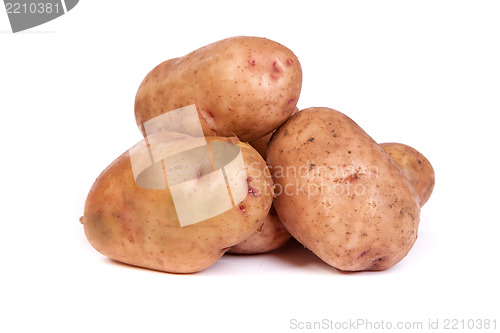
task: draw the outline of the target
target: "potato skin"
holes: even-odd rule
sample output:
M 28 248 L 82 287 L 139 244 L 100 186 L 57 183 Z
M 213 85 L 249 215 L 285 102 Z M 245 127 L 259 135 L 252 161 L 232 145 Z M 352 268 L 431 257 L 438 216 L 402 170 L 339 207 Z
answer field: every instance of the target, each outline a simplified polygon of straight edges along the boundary
M 240 254 L 257 254 L 269 252 L 279 248 L 287 242 L 292 237 L 281 222 L 273 206 L 272 205 L 268 214 L 263 218 L 259 220 L 260 226 L 251 236 L 240 243 L 232 247 L 227 253 Z
M 249 142 L 259 153 L 265 160 L 267 157 L 267 152 L 268 144 L 271 138 L 274 131 L 259 139 Z
M 270 133 L 261 138 L 251 142 L 249 142 L 252 147 L 254 147 L 265 160 L 267 160 L 267 154 L 268 144 L 271 138 L 274 131 Z M 299 112 L 299 109 L 296 107 L 292 113 L 291 116 Z
M 420 211 L 417 194 L 397 165 L 369 135 L 347 116 L 335 110 L 326 108 L 308 108 L 293 116 L 273 134 L 268 150 L 268 163 L 276 185 L 274 205 L 282 222 L 293 237 L 331 266 L 344 271 L 382 270 L 392 266 L 404 258 L 410 250 L 417 237 Z
M 152 70 L 144 79 L 137 92 L 135 103 L 135 115 L 137 124 L 143 133 L 142 123 L 159 115 L 195 103 L 199 114 L 205 136 L 236 136 L 243 141 L 255 140 L 271 132 L 283 123 L 293 111 L 299 98 L 302 82 L 302 72 L 300 64 L 293 52 L 280 44 L 264 38 L 240 36 L 226 39 L 213 43 L 194 51 L 183 57 L 165 61 Z
M 380 145 L 384 150 L 399 166 L 417 193 L 420 199 L 420 207 L 422 207 L 428 200 L 432 194 L 435 182 L 435 174 L 432 165 L 425 156 L 415 149 L 407 145 L 399 143 L 381 143 Z
M 89 192 L 84 209 L 83 223 L 87 239 L 96 250 L 112 259 L 132 265 L 173 273 L 188 273 L 200 271 L 215 263 L 229 248 L 249 237 L 260 226 L 259 220 L 266 216 L 272 203 L 271 187 L 273 180 L 255 171 L 255 167 L 249 168 L 248 165 L 260 165 L 265 168 L 265 162 L 261 157 L 250 145 L 239 142 L 246 168 L 248 185 L 252 189 L 242 202 L 224 213 L 201 222 L 183 227 L 180 227 L 169 188 L 165 190 L 145 189 L 137 186 L 134 179 L 128 151 L 123 154 L 108 166 L 97 179 Z M 209 137 L 206 141 L 231 141 L 225 138 Z
M 256 254 L 269 252 L 279 248 L 287 242 L 291 238 L 290 234 L 282 224 L 273 206 L 272 205 L 269 214 L 261 220 L 262 226 L 250 237 L 241 243 L 231 248 L 227 253 L 242 254 Z M 249 143 L 255 148 L 264 159 L 266 160 L 268 143 L 273 135 L 274 131 L 259 139 Z M 293 111 L 292 115 L 300 111 L 297 107 Z

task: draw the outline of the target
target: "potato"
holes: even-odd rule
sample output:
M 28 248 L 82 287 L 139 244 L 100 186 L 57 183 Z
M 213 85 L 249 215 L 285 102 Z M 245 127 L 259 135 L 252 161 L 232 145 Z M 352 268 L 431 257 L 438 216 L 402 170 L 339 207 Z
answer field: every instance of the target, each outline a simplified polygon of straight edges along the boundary
M 240 254 L 258 254 L 272 251 L 282 246 L 291 238 L 290 234 L 282 224 L 273 206 L 270 207 L 269 214 L 259 221 L 261 225 L 251 236 L 228 250 L 227 253 Z M 271 133 L 263 137 L 250 143 L 261 155 L 265 160 L 268 142 L 273 134 Z M 296 107 L 293 112 L 292 115 L 300 110 Z
M 293 116 L 274 133 L 269 144 L 267 160 L 275 183 L 275 195 L 274 206 L 282 222 L 293 237 L 331 266 L 343 271 L 383 270 L 396 264 L 407 255 L 417 238 L 420 210 L 417 194 L 398 166 L 369 135 L 347 116 L 335 110 L 327 108 L 308 108 Z
M 250 237 L 243 242 L 231 248 L 227 253 L 244 254 L 255 254 L 269 252 L 274 250 L 282 246 L 291 238 L 290 234 L 282 224 L 273 206 L 272 206 L 267 216 L 261 220 L 262 226 Z M 272 134 L 271 133 L 263 137 L 250 143 L 261 155 L 265 160 L 267 155 L 267 146 Z M 296 107 L 292 115 L 300 111 Z
M 91 189 L 86 201 L 82 220 L 88 240 L 95 249 L 112 259 L 128 264 L 167 272 L 188 273 L 200 271 L 212 265 L 230 248 L 248 238 L 261 226 L 260 220 L 267 215 L 272 203 L 272 179 L 256 169 L 266 169 L 265 161 L 249 144 L 238 142 L 234 145 L 230 139 L 217 137 L 190 138 L 183 134 L 162 132 L 148 137 L 112 162 L 97 179 Z M 215 159 L 214 147 L 218 144 L 240 147 L 245 172 L 228 173 L 228 168 L 224 168 L 230 184 L 222 183 L 221 189 L 227 193 L 230 187 L 233 203 L 229 202 L 229 208 L 216 216 L 212 210 L 221 208 L 223 200 L 229 200 L 217 194 L 216 182 L 209 180 L 208 192 L 200 192 L 206 178 L 213 174 Z M 199 153 L 184 156 L 180 153 L 192 147 L 194 140 L 206 139 L 212 152 L 213 160 L 201 161 Z M 148 153 L 143 153 L 144 147 L 154 147 L 155 154 L 169 154 L 180 161 L 168 162 L 166 158 L 147 167 L 136 177 L 137 165 L 147 165 Z M 188 211 L 179 209 L 178 198 L 183 195 L 190 198 L 199 195 L 207 204 L 195 204 L 187 201 Z M 209 213 L 211 217 L 199 222 L 181 226 L 181 215 L 191 214 L 204 216 Z M 171 170 L 180 170 L 173 179 L 168 176 Z M 166 176 L 159 181 L 155 175 L 157 171 Z M 182 184 L 183 176 L 191 181 Z M 237 201 L 235 193 L 243 194 Z M 171 183 L 171 178 L 180 183 Z M 238 179 L 235 184 L 230 179 Z M 188 171 L 191 166 L 194 172 Z
M 251 142 L 249 142 L 259 153 L 266 161 L 267 157 L 267 154 L 268 144 L 271 138 L 274 131 L 270 133 L 261 138 Z M 293 115 L 300 111 L 299 110 L 297 106 L 292 113 L 291 115 Z
M 249 142 L 259 153 L 265 160 L 267 157 L 267 152 L 268 144 L 271 138 L 274 131 L 259 139 Z
M 435 182 L 435 174 L 432 166 L 425 156 L 415 149 L 409 146 L 399 143 L 382 143 L 380 145 L 385 151 L 399 166 L 417 193 L 420 199 L 420 207 L 422 207 L 428 200 L 432 193 Z
M 137 124 L 145 136 L 143 125 L 146 121 L 175 109 L 196 104 L 205 136 L 236 136 L 243 141 L 250 141 L 258 139 L 274 130 L 284 122 L 294 110 L 300 93 L 302 81 L 302 72 L 300 64 L 294 53 L 282 45 L 264 38 L 242 36 L 225 39 L 203 47 L 182 57 L 165 61 L 152 70 L 144 79 L 138 90 L 135 101 L 135 115 Z
M 242 254 L 256 254 L 270 252 L 284 245 L 291 237 L 290 233 L 286 229 L 281 222 L 273 206 L 272 205 L 267 216 L 258 221 L 261 225 L 251 236 L 240 243 L 232 247 L 227 253 Z

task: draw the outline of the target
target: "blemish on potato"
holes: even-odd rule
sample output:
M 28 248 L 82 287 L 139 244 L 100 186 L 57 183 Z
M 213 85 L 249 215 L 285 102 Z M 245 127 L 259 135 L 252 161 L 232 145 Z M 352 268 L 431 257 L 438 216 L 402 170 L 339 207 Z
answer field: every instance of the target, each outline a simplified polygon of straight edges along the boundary
M 278 62 L 273 62 L 273 72 L 278 73 L 282 72 L 281 71 L 281 69 L 280 69 L 278 64 L 276 63 Z
M 358 257 L 358 259 L 361 258 L 369 252 L 372 250 L 370 249 L 368 250 L 367 250 L 361 253 Z

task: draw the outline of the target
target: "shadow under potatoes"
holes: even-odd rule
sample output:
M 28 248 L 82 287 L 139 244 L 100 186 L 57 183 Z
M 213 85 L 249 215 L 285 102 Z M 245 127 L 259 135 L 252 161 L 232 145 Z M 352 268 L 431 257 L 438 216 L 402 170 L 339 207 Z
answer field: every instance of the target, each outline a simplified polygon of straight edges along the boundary
M 273 251 L 260 254 L 237 254 L 227 253 L 223 256 L 233 257 L 237 260 L 245 261 L 245 258 L 252 258 L 252 261 L 259 260 L 266 261 L 270 261 L 276 264 L 276 271 L 282 270 L 285 268 L 300 268 L 304 271 L 323 271 L 331 273 L 339 272 L 338 271 L 324 262 L 308 249 L 292 237 L 288 242 L 281 247 Z

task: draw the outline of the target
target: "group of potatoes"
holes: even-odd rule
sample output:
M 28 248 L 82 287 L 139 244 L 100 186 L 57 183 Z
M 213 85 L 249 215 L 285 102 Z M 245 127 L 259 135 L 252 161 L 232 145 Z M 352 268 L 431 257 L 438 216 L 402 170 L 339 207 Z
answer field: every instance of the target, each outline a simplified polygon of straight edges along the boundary
M 137 185 L 128 151 L 112 162 L 96 180 L 88 195 L 81 220 L 88 240 L 95 249 L 112 259 L 132 265 L 173 273 L 188 273 L 200 271 L 214 264 L 224 253 L 247 254 L 264 253 L 277 249 L 293 237 L 329 265 L 344 271 L 383 270 L 396 264 L 407 255 L 417 238 L 420 210 L 431 194 L 434 186 L 434 171 L 428 160 L 416 150 L 403 144 L 389 143 L 378 144 L 352 120 L 341 112 L 325 107 L 313 107 L 299 111 L 296 107 L 302 84 L 302 70 L 298 59 L 292 51 L 280 44 L 264 38 L 250 37 L 233 37 L 210 44 L 181 57 L 162 62 L 146 76 L 138 90 L 135 102 L 135 116 L 137 124 L 147 139 L 166 150 L 170 149 L 171 141 L 164 140 L 169 134 L 148 137 L 143 124 L 165 113 L 195 104 L 205 139 L 208 143 L 227 142 L 238 146 L 243 157 L 248 191 L 244 199 L 225 212 L 194 224 L 181 227 L 169 185 L 162 189 L 143 188 Z M 193 205 L 192 210 L 204 209 Z

